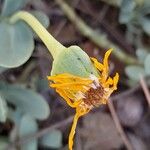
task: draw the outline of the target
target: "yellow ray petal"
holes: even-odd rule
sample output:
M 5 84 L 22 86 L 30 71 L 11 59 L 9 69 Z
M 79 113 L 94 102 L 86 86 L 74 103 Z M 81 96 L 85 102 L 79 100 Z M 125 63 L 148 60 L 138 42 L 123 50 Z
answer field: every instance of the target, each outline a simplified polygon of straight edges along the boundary
M 103 63 L 106 73 L 107 75 L 108 73 L 109 67 L 108 63 L 108 59 L 112 51 L 112 49 L 109 49 L 105 54 L 104 58 Z
M 64 98 L 64 99 L 70 107 L 75 108 L 77 106 L 75 105 L 74 105 L 72 101 L 71 102 L 71 98 L 70 100 L 68 96 L 63 90 L 59 89 L 56 89 L 56 93 L 57 91 L 60 95 L 60 96 Z
M 112 87 L 109 87 L 109 91 L 107 93 L 107 97 L 109 97 L 112 93 L 113 91 L 117 90 L 117 86 L 119 78 L 119 74 L 117 72 L 116 74 L 113 78 L 113 83 Z
M 73 144 L 74 142 L 73 141 L 74 137 L 77 124 L 79 117 L 80 117 L 78 113 L 76 111 L 76 114 L 75 114 L 72 126 L 69 136 L 69 143 L 68 141 L 69 145 L 69 150 L 72 150 L 73 148 Z
M 105 81 L 107 82 L 103 83 L 103 86 L 107 88 L 109 88 L 110 85 L 113 85 L 114 82 L 112 78 L 110 77 Z M 100 81 L 101 81 L 101 80 L 100 79 Z
M 93 82 L 91 81 L 85 83 L 79 82 L 74 82 L 66 83 L 62 83 L 56 84 L 58 83 L 54 84 L 56 83 L 52 84 L 51 83 L 51 87 L 55 88 L 56 87 L 67 87 L 78 86 L 82 86 L 86 85 L 84 86 L 91 84 Z
M 65 81 L 66 78 L 68 82 L 68 80 L 71 81 L 69 80 L 73 81 L 71 80 L 76 81 L 81 81 L 79 80 L 84 81 L 90 80 L 87 78 L 85 78 L 73 75 L 65 73 L 61 74 L 52 76 L 47 76 L 48 80 L 59 80 L 63 81 L 61 80 Z
M 105 54 L 103 62 L 104 68 L 102 72 L 102 76 L 101 74 L 102 78 L 101 76 L 101 82 L 103 85 L 106 81 L 108 77 L 109 69 L 108 59 L 112 51 L 112 49 L 108 50 Z
M 76 114 L 75 114 L 72 126 L 69 136 L 69 143 L 68 141 L 69 145 L 69 150 L 72 150 L 73 148 L 73 144 L 74 142 L 73 141 L 74 137 L 77 124 L 79 118 L 84 115 L 88 113 L 90 110 L 86 108 L 83 108 L 80 106 L 76 108 Z
M 78 86 L 78 84 L 81 86 L 87 86 L 92 83 L 92 82 L 93 81 L 88 78 L 83 78 L 76 76 L 65 74 L 60 74 L 62 75 L 50 76 L 46 77 L 49 78 L 47 79 L 54 82 L 54 84 L 51 84 L 51 87 L 56 88 L 61 86 L 65 87 Z
M 94 66 L 100 71 L 102 71 L 104 67 L 103 64 L 100 63 L 96 60 L 98 59 L 92 58 L 91 58 L 94 63 Z
M 113 79 L 114 83 L 113 84 L 114 91 L 115 90 L 117 89 L 117 85 L 119 80 L 119 74 L 117 72 Z

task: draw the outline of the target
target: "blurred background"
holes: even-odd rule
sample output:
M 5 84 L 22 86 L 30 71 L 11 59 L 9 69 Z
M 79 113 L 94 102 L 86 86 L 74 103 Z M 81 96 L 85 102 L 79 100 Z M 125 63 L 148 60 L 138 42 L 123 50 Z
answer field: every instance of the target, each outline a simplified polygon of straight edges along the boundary
M 119 72 L 120 78 L 118 89 L 112 96 L 108 105 L 101 106 L 93 110 L 87 115 L 81 118 L 78 124 L 75 139 L 75 150 L 150 150 L 150 94 L 149 90 L 150 80 L 150 0 L 53 0 L 0 0 L 0 8 L 1 12 L 0 17 L 0 150 L 57 150 L 67 150 L 68 137 L 73 117 L 75 111 L 68 106 L 65 102 L 48 84 L 47 77 L 50 73 L 53 59 L 43 43 L 31 29 L 28 25 L 21 21 L 14 24 L 10 24 L 10 16 L 20 10 L 25 10 L 33 14 L 53 36 L 65 46 L 76 45 L 80 46 L 90 56 L 102 61 L 104 54 L 109 48 L 113 48 L 114 50 L 110 60 L 110 74 L 114 76 L 114 72 Z

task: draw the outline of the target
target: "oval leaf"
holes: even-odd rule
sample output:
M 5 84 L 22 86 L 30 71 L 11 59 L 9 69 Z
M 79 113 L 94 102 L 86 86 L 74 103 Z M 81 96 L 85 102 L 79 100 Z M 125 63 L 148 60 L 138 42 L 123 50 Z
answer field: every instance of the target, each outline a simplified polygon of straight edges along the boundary
M 3 83 L 0 83 L 0 90 L 6 100 L 10 103 L 14 104 L 15 106 L 19 108 L 19 110 L 26 114 L 28 114 L 34 118 L 44 120 L 42 119 L 46 119 L 49 115 L 50 112 L 48 103 L 45 100 L 42 96 L 35 92 L 19 86 L 17 85 L 11 85 Z
M 147 75 L 150 75 L 150 54 L 148 55 L 147 56 L 144 63 L 145 71 Z
M 21 112 L 20 108 L 18 108 L 14 110 L 10 108 L 9 107 L 8 113 L 8 117 L 11 121 L 17 125 L 21 123 L 20 122 L 22 118 L 22 110 Z
M 144 31 L 149 35 L 150 35 L 150 19 L 147 17 L 142 17 L 140 22 Z
M 136 54 L 140 62 L 144 63 L 145 59 L 148 54 L 147 50 L 145 49 L 139 48 L 141 49 L 137 49 L 136 52 Z
M 9 143 L 7 138 L 5 137 L 0 137 L 0 150 L 5 150 L 7 146 Z
M 23 117 L 21 121 L 19 131 L 19 135 L 20 137 L 27 136 L 29 134 L 35 133 L 38 129 L 38 127 L 36 121 L 29 116 L 27 115 L 23 116 Z M 33 139 L 26 143 L 21 146 L 21 150 L 37 150 L 37 146 L 38 144 L 36 139 Z
M 0 96 L 0 122 L 5 122 L 7 117 L 7 105 L 5 100 Z
M 130 79 L 137 81 L 139 80 L 141 75 L 145 75 L 145 73 L 144 68 L 143 68 L 139 66 L 128 66 L 125 68 L 125 72 Z
M 131 0 L 123 0 L 121 4 L 121 6 L 119 18 L 119 22 L 122 23 L 127 23 L 133 18 L 134 12 L 133 14 L 134 9 L 136 6 L 136 2 Z
M 5 68 L 0 66 L 0 74 L 6 71 L 8 68 Z
M 54 149 L 59 148 L 62 146 L 62 133 L 58 130 L 54 130 L 52 131 L 48 134 L 42 137 L 41 141 L 40 142 L 41 145 L 45 147 L 52 148 L 56 148 Z
M 11 68 L 12 67 L 17 67 L 21 65 L 27 61 L 30 57 L 33 51 L 34 47 L 33 35 L 31 30 L 25 23 L 21 22 L 19 22 L 13 25 L 11 25 L 5 22 L 1 22 L 0 25 L 0 66 L 5 67 Z
M 25 7 L 25 4 L 29 1 L 27 0 L 5 0 L 3 6 L 1 15 L 4 16 L 5 16 L 13 15 L 11 14 L 18 10 L 21 9 L 24 5 Z

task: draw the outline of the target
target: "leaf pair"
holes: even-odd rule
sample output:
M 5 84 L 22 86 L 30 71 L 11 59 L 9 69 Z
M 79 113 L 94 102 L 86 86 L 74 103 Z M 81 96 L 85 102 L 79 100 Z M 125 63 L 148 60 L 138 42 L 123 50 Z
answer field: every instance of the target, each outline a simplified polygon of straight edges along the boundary
M 49 107 L 47 103 L 42 96 L 41 96 L 35 92 L 32 91 L 22 87 L 18 85 L 10 85 L 3 82 L 0 82 L 0 88 L 1 94 L 4 100 L 5 100 L 16 107 L 17 110 L 18 108 L 20 112 L 21 111 L 22 114 L 27 114 L 33 118 L 42 120 L 47 118 L 48 117 L 50 112 L 49 111 Z
M 150 17 L 149 19 L 150 11 L 150 1 L 148 0 L 141 1 L 131 0 L 123 0 L 121 4 L 120 12 L 119 17 L 119 22 L 127 25 L 129 29 L 132 26 L 136 28 L 137 26 L 141 26 L 141 27 L 145 33 L 148 33 L 146 34 L 150 35 Z M 135 31 L 136 33 L 136 30 Z
M 0 26 L 0 73 L 2 70 L 3 72 L 5 68 L 10 68 L 17 67 L 25 63 L 31 56 L 34 49 L 34 34 L 33 34 L 31 29 L 25 22 L 21 21 L 17 22 L 14 24 L 10 24 L 9 19 L 10 16 L 17 11 L 23 7 L 29 1 L 27 0 L 5 0 L 3 6 L 1 15 Z M 39 21 L 43 24 L 44 27 L 48 27 L 49 23 L 49 20 L 47 16 L 43 13 L 39 11 L 32 11 L 31 13 L 36 17 L 37 17 Z

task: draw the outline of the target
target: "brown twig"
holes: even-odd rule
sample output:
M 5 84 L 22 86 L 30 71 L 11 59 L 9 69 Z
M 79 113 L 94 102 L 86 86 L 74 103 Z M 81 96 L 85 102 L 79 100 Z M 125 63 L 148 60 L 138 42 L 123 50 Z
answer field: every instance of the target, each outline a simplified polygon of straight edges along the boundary
M 147 85 L 143 76 L 141 76 L 140 79 L 140 83 L 144 93 L 149 106 L 150 108 L 150 93 Z
M 128 150 L 133 150 L 133 148 L 124 131 L 121 125 L 115 110 L 113 104 L 114 103 L 110 100 L 108 100 L 108 106 L 110 111 L 115 124 L 118 131 L 125 145 Z
M 5 150 L 10 150 L 10 148 L 25 144 L 30 141 L 34 139 L 40 138 L 42 136 L 48 133 L 57 128 L 59 128 L 66 125 L 67 124 L 72 121 L 73 117 L 72 115 L 71 117 L 70 117 L 66 119 L 51 126 L 41 130 L 38 132 L 27 135 L 14 142 L 9 144 L 9 145 L 6 146 Z

